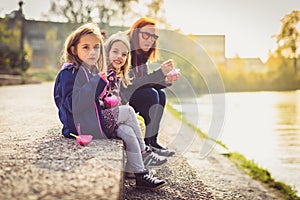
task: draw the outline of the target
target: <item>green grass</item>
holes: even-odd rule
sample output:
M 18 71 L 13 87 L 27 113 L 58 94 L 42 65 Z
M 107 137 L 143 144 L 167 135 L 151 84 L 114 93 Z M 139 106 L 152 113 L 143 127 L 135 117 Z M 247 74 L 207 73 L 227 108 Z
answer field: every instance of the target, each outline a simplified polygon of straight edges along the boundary
M 300 197 L 297 196 L 297 191 L 290 186 L 282 182 L 276 181 L 267 170 L 262 168 L 257 165 L 254 161 L 246 159 L 244 156 L 239 153 L 235 152 L 231 152 L 231 153 L 224 155 L 229 158 L 229 160 L 233 162 L 236 166 L 247 174 L 254 179 L 262 182 L 268 186 L 277 190 L 287 199 L 290 200 L 300 200 Z
M 224 155 L 240 169 L 254 179 L 260 181 L 268 186 L 277 190 L 285 199 L 290 200 L 300 200 L 300 196 L 297 196 L 297 192 L 295 189 L 288 185 L 282 182 L 276 181 L 267 170 L 262 168 L 257 165 L 254 161 L 246 159 L 244 156 L 239 153 L 235 152 L 231 152 L 229 153 Z M 198 133 L 200 137 L 214 141 L 217 144 L 221 146 L 227 150 L 229 150 L 227 146 L 220 141 L 216 140 L 213 138 L 211 138 L 194 125 L 183 118 L 181 113 L 174 109 L 171 105 L 167 104 L 166 108 L 174 117 L 188 126 L 194 130 Z

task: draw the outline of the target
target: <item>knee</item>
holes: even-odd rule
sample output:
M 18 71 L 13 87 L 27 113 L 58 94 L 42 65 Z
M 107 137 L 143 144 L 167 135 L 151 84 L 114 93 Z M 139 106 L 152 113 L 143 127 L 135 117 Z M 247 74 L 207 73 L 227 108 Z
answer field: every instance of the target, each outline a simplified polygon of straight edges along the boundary
M 121 108 L 125 110 L 127 116 L 131 117 L 135 117 L 136 112 L 135 111 L 133 107 L 129 105 L 120 106 L 123 107 Z
M 121 139 L 125 142 L 127 142 L 127 140 L 132 140 L 132 137 L 136 136 L 135 135 L 135 134 L 132 128 L 131 127 L 124 124 L 123 124 L 119 126 L 117 130 L 117 133 L 120 138 L 123 138 Z
M 160 90 L 158 90 L 159 100 L 159 105 L 160 103 L 163 107 L 166 103 L 166 92 L 162 89 Z
M 135 114 L 135 111 L 133 107 L 129 105 L 128 106 L 128 111 L 129 115 L 131 115 Z
M 147 110 L 153 105 L 157 104 L 161 104 L 159 92 L 155 88 L 149 87 L 147 88 L 143 88 L 136 91 L 130 101 L 130 105 L 134 107 L 137 111 L 142 112 L 141 110 Z
M 144 102 L 149 102 L 151 104 L 158 104 L 159 102 L 159 94 L 157 90 L 153 88 L 147 88 L 147 95 L 146 95 L 144 100 L 146 101 Z
M 130 126 L 124 125 L 120 125 L 117 130 L 118 137 L 122 139 L 125 145 L 126 152 L 127 151 L 134 152 L 138 150 L 139 148 L 138 139 L 137 141 L 136 136 L 133 130 Z
M 149 88 L 147 99 L 146 97 L 145 102 L 149 102 L 149 105 L 159 104 L 164 107 L 166 103 L 166 95 L 165 91 L 161 89 L 159 90 L 152 88 L 150 90 Z

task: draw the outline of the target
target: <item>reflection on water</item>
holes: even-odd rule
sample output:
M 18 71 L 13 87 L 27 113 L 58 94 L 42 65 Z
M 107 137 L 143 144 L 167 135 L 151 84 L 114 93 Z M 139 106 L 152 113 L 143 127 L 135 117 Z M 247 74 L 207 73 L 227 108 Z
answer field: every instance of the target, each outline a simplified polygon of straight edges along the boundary
M 260 166 L 269 170 L 276 180 L 285 182 L 290 185 L 295 187 L 300 194 L 300 100 L 300 91 L 299 91 L 279 92 L 256 92 L 234 93 L 227 93 L 226 98 L 225 119 L 219 119 L 224 121 L 224 125 L 219 139 L 229 147 L 231 151 L 236 151 L 241 153 L 249 159 L 253 160 Z M 218 115 L 218 112 L 213 113 L 211 95 L 206 95 L 198 99 L 197 98 L 198 110 L 199 113 L 192 114 L 195 109 L 195 104 L 190 106 L 188 101 L 182 103 L 187 105 L 182 111 L 185 117 L 192 119 L 198 118 L 198 127 L 205 132 L 208 133 L 209 128 L 215 124 L 211 120 L 213 115 Z

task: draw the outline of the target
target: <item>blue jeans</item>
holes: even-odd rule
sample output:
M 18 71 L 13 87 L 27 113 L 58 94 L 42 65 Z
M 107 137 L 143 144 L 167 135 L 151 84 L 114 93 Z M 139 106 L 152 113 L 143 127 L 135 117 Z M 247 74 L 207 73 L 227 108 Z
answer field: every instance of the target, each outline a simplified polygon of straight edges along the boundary
M 162 89 L 157 89 L 152 87 L 148 87 L 146 88 L 142 88 L 135 91 L 132 96 L 129 102 L 129 103 L 135 110 L 137 112 L 144 118 L 146 126 L 145 143 L 148 145 L 152 143 L 157 141 L 157 138 L 161 120 L 166 102 L 166 94 L 164 90 Z

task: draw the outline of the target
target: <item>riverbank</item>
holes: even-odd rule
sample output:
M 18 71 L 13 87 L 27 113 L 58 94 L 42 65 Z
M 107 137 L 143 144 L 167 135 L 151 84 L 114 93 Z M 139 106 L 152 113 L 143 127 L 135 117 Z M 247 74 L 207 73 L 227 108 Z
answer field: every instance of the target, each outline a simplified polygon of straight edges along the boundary
M 297 194 L 296 189 L 283 182 L 274 179 L 269 171 L 257 165 L 253 160 L 249 160 L 241 154 L 237 152 L 229 152 L 227 146 L 222 142 L 209 137 L 194 125 L 190 123 L 187 119 L 181 118 L 181 114 L 176 110 L 170 106 L 168 106 L 168 110 L 172 113 L 173 116 L 181 121 L 192 129 L 196 133 L 201 137 L 202 143 L 198 143 L 198 151 L 196 151 L 200 156 L 200 150 L 199 146 L 203 146 L 203 140 L 206 138 L 214 143 L 215 143 L 215 149 L 219 149 L 215 152 L 228 158 L 231 162 L 243 172 L 248 175 L 253 179 L 258 181 L 264 185 L 262 186 L 269 188 L 274 191 L 280 196 L 284 197 L 284 199 L 295 199 L 299 200 L 300 198 Z M 190 157 L 194 160 L 193 156 Z
M 300 91 L 276 92 L 253 92 L 225 93 L 226 105 L 225 119 L 222 110 L 218 108 L 219 103 L 213 106 L 212 98 L 217 98 L 218 94 L 203 95 L 195 99 L 181 99 L 181 103 L 177 106 L 176 102 L 171 104 L 177 110 L 183 112 L 182 115 L 190 122 L 209 135 L 214 135 L 210 130 L 215 127 L 217 123 L 222 124 L 222 128 L 220 133 L 217 138 L 223 142 L 228 148 L 230 152 L 238 152 L 248 159 L 248 162 L 242 165 L 256 164 L 263 169 L 267 169 L 275 180 L 288 184 L 291 188 L 298 191 L 298 196 L 300 196 L 300 174 L 298 173 L 300 169 L 300 134 L 299 105 Z M 253 177 L 262 177 L 264 182 L 269 180 L 267 173 L 261 173 L 251 169 L 254 172 Z M 197 119 L 198 123 L 194 123 Z M 247 169 L 247 173 L 251 170 Z M 181 107 L 185 110 L 180 110 Z

